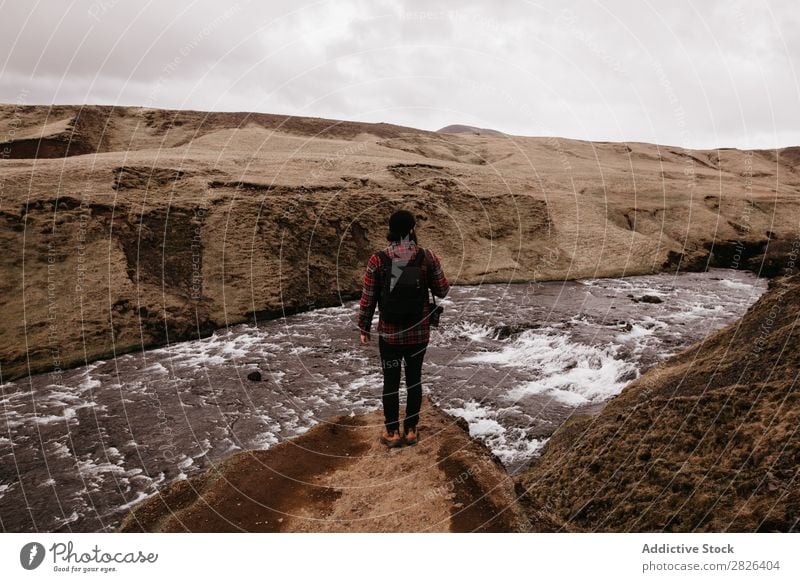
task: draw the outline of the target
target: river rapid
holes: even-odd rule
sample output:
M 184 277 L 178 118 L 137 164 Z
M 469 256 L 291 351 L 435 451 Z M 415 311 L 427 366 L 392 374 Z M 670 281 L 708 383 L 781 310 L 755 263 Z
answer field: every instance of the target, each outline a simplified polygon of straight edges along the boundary
M 119 357 L 66 371 L 56 386 L 48 373 L 3 384 L 0 405 L 0 525 L 3 531 L 113 531 L 127 509 L 172 482 L 204 470 L 238 450 L 269 447 L 340 414 L 357 414 L 380 407 L 381 382 L 376 333 L 369 347 L 360 346 L 355 321 L 357 301 L 349 301 L 340 306 L 319 309 L 259 324 L 234 326 L 202 339 Z M 445 301 L 441 327 L 433 330 L 423 369 L 423 390 L 447 411 L 468 421 L 471 435 L 485 442 L 513 474 L 535 458 L 553 431 L 574 413 L 595 410 L 652 365 L 741 317 L 767 288 L 767 281 L 746 272 L 715 269 L 705 272 L 528 284 L 492 284 L 453 287 Z M 250 381 L 247 374 L 259 370 L 263 380 Z

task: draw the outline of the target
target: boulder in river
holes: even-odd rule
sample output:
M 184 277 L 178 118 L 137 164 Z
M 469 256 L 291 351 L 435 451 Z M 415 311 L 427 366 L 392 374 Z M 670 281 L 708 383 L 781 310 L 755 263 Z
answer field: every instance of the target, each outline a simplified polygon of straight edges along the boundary
M 657 295 L 646 294 L 637 298 L 632 295 L 628 295 L 632 300 L 637 303 L 641 302 L 643 303 L 658 304 L 663 303 L 663 299 Z
M 641 297 L 640 301 L 645 303 L 658 304 L 663 303 L 663 299 L 659 296 L 646 294 Z

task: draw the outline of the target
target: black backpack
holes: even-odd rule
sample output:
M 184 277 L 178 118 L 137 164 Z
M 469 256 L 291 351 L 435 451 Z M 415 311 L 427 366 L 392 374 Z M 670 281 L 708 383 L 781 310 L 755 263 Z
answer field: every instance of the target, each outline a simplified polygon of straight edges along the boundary
M 423 319 L 425 306 L 428 300 L 428 287 L 422 273 L 422 265 L 425 258 L 425 250 L 418 246 L 418 251 L 410 261 L 403 267 L 397 267 L 395 287 L 391 287 L 393 266 L 391 257 L 384 251 L 378 251 L 382 264 L 382 284 L 379 297 L 380 317 L 387 323 L 415 325 Z

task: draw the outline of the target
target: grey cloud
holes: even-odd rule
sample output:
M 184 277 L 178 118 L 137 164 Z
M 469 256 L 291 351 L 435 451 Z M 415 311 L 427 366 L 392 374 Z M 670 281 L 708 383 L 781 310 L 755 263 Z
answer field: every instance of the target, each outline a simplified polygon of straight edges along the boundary
M 546 4 L 515 0 L 494 2 L 410 0 L 269 1 L 136 3 L 112 0 L 75 1 L 44 0 L 36 4 L 4 3 L 0 31 L 0 54 L 6 55 L 0 74 L 0 100 L 13 103 L 24 89 L 27 103 L 113 103 L 203 109 L 250 110 L 397 123 L 432 129 L 451 123 L 471 123 L 521 135 L 556 135 L 581 139 L 645 141 L 694 147 L 775 147 L 800 143 L 799 96 L 800 18 L 790 0 L 770 2 L 680 1 L 669 3 L 606 1 L 591 4 L 574 1 Z

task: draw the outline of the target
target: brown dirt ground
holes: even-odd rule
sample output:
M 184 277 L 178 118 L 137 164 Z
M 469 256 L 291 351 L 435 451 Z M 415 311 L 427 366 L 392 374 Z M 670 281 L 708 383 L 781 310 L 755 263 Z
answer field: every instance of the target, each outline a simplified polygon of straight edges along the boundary
M 211 470 L 173 485 L 133 508 L 120 525 L 119 531 L 200 532 L 496 532 L 523 531 L 528 521 L 516 506 L 513 481 L 490 451 L 469 437 L 463 424 L 432 405 L 426 396 L 423 403 L 419 444 L 390 450 L 378 441 L 383 419 L 380 411 L 361 416 L 341 417 L 320 424 L 299 437 L 283 442 L 270 449 L 245 451 L 233 455 Z

